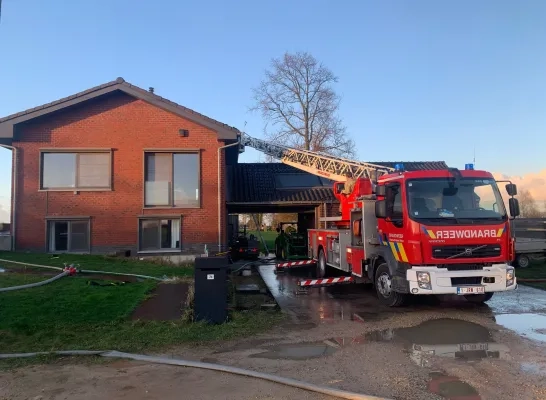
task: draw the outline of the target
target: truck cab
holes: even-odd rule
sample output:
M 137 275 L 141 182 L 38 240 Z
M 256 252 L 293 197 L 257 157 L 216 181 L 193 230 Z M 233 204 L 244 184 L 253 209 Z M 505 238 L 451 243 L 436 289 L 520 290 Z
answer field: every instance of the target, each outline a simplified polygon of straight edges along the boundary
M 461 171 L 454 169 L 404 172 L 401 167 L 396 172 L 380 177 L 376 188 L 375 215 L 377 219 L 377 232 L 380 249 L 374 257 L 373 266 L 369 271 L 379 296 L 386 303 L 392 305 L 403 302 L 407 295 L 448 294 L 462 295 L 471 302 L 481 302 L 489 300 L 495 292 L 516 289 L 515 269 L 510 265 L 514 258 L 514 238 L 510 228 L 510 219 L 519 215 L 519 203 L 514 197 L 518 189 L 511 183 L 505 186 L 509 196 L 509 216 L 496 181 L 490 173 L 469 168 Z

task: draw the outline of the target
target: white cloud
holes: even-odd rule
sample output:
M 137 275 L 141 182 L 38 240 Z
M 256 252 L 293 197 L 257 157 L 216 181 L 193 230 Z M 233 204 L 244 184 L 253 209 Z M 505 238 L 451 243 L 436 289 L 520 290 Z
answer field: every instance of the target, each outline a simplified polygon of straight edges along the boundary
M 521 193 L 521 190 L 528 190 L 539 205 L 546 201 L 546 169 L 545 169 L 535 173 L 531 173 L 521 176 L 510 176 L 500 173 L 493 173 L 496 180 L 511 180 L 518 188 L 518 193 Z M 503 197 L 507 197 L 506 193 L 504 189 L 504 184 L 499 184 Z

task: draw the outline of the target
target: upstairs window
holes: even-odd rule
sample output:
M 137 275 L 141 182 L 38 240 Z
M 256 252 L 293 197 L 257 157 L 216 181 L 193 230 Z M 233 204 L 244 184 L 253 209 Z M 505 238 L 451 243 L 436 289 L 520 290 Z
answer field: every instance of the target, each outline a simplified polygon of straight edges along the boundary
M 198 153 L 152 152 L 145 152 L 145 207 L 169 207 L 198 208 L 200 205 L 200 158 Z
M 40 189 L 45 190 L 111 190 L 111 162 L 112 156 L 111 151 L 87 151 L 83 152 L 53 151 L 42 151 L 40 157 L 41 166 L 40 183 Z

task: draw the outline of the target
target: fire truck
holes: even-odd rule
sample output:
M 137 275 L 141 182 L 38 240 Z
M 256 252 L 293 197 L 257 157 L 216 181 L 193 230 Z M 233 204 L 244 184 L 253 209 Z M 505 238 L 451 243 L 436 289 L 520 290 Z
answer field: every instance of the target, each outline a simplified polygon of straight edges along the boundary
M 308 260 L 279 263 L 282 268 L 312 266 L 316 272 L 316 279 L 307 279 L 297 282 L 300 287 L 313 287 L 344 283 L 372 283 L 381 301 L 389 307 L 402 306 L 411 295 L 461 295 L 471 302 L 480 303 L 490 300 L 495 292 L 514 290 L 517 286 L 513 261 L 515 257 L 515 239 L 509 221 L 519 215 L 516 185 L 509 181 L 496 181 L 491 173 L 474 169 L 473 164 L 466 164 L 464 170 L 457 169 L 406 171 L 402 162 L 393 168 L 278 145 L 242 134 L 241 145 L 252 147 L 298 169 L 333 180 L 334 194 L 341 204 L 341 216 L 320 218 L 335 225 L 333 229 L 309 229 L 307 234 Z M 357 180 L 350 195 L 342 194 L 347 171 Z M 508 195 L 508 215 L 498 184 L 505 182 L 505 189 Z M 343 273 L 329 278 L 327 272 L 332 269 Z

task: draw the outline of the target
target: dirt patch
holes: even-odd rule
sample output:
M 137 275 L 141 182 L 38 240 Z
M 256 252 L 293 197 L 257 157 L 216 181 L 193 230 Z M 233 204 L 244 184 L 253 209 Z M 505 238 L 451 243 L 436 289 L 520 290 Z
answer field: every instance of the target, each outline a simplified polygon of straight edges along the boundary
M 132 320 L 154 320 L 158 321 L 175 320 L 180 319 L 184 311 L 189 287 L 189 283 L 185 282 L 179 282 L 175 283 L 160 283 L 147 299 L 134 311 L 131 317 Z

